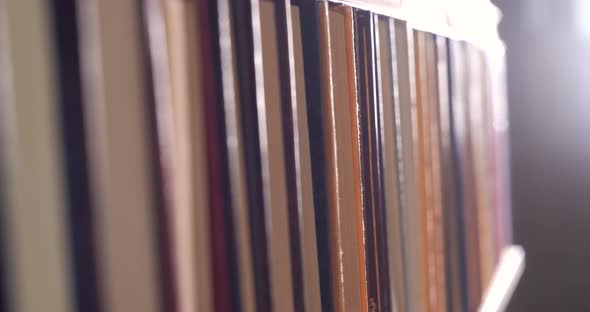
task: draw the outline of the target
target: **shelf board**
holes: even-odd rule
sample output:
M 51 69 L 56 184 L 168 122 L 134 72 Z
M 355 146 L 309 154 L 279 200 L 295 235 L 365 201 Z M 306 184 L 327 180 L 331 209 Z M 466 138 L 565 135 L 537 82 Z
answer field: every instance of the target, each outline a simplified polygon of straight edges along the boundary
M 514 245 L 512 245 L 505 248 L 502 253 L 500 260 L 479 309 L 479 312 L 500 312 L 504 311 L 513 294 L 514 290 L 520 279 L 525 265 L 525 253 L 522 247 Z

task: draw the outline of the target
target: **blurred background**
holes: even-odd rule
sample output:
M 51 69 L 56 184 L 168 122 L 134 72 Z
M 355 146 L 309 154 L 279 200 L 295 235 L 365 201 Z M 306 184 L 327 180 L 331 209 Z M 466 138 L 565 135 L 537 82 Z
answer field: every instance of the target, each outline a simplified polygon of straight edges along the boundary
M 515 241 L 526 249 L 526 269 L 507 311 L 590 311 L 590 297 L 587 292 L 590 287 L 590 249 L 587 244 L 590 231 L 590 40 L 590 1 L 514 0 L 498 0 L 493 2 L 504 12 L 499 32 L 507 46 L 507 53 L 509 112 L 511 129 L 513 224 Z

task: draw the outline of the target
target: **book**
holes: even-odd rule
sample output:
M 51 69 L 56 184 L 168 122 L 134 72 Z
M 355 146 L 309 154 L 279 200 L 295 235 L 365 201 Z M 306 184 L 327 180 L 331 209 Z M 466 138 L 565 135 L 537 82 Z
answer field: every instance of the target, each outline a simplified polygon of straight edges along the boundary
M 91 116 L 87 116 L 84 112 L 84 104 L 82 90 L 80 53 L 79 48 L 79 33 L 77 17 L 78 4 L 74 1 L 51 1 L 50 7 L 52 18 L 51 27 L 55 50 L 56 74 L 56 83 L 55 88 L 58 105 L 57 110 L 60 124 L 59 145 L 62 150 L 62 164 L 64 171 L 65 195 L 65 202 L 68 224 L 64 232 L 71 237 L 71 252 L 72 258 L 70 270 L 73 276 L 76 309 L 86 311 L 100 311 L 101 303 L 98 287 L 98 274 L 96 256 L 96 221 L 92 198 L 91 188 L 89 176 L 89 159 L 87 137 L 87 125 Z
M 434 278 L 434 285 L 433 289 L 436 293 L 435 301 L 436 299 L 435 310 L 440 311 L 447 311 L 447 306 L 445 249 L 444 242 L 444 228 L 442 188 L 441 144 L 440 123 L 440 104 L 438 86 L 438 72 L 435 36 L 429 34 L 425 34 L 426 62 L 426 72 L 428 83 L 428 92 L 429 108 L 430 112 L 428 122 L 430 126 L 430 134 L 431 142 L 430 146 L 432 163 L 431 168 L 433 205 L 432 210 L 433 252 L 432 264 L 435 271 Z
M 376 205 L 376 218 L 379 265 L 378 269 L 379 275 L 379 299 L 382 310 L 388 310 L 392 309 L 392 299 L 390 290 L 391 288 L 390 271 L 387 248 L 388 247 L 387 226 L 387 209 L 385 199 L 384 176 L 385 172 L 383 163 L 385 143 L 384 144 L 383 129 L 385 120 L 383 118 L 383 103 L 379 92 L 380 88 L 380 82 L 379 73 L 381 64 L 381 60 L 379 50 L 379 28 L 378 26 L 379 16 L 375 14 L 370 14 L 372 33 L 371 38 L 372 62 L 372 93 L 374 98 L 372 106 L 372 126 L 374 153 L 374 172 L 373 176 L 374 184 L 374 194 Z
M 232 66 L 227 66 L 227 59 L 231 52 L 230 47 L 223 45 L 222 39 L 227 40 L 229 36 L 227 20 L 228 11 L 227 2 L 219 1 L 217 7 L 209 1 L 197 1 L 198 22 L 200 57 L 198 61 L 200 66 L 199 80 L 202 84 L 202 97 L 205 133 L 205 160 L 207 164 L 207 190 L 209 225 L 209 253 L 211 261 L 211 285 L 213 297 L 212 302 L 213 309 L 217 311 L 233 311 L 241 307 L 240 292 L 240 267 L 243 254 L 238 256 L 236 230 L 234 226 L 234 213 L 239 210 L 233 204 L 234 199 L 232 185 L 237 182 L 231 181 L 232 173 L 229 161 L 230 157 L 236 157 L 228 149 L 228 142 L 226 122 L 229 117 L 225 113 L 225 104 L 231 105 L 233 102 L 226 101 L 227 95 L 222 92 L 227 89 L 229 95 L 232 90 L 223 88 L 227 78 L 231 78 Z
M 475 104 L 470 91 L 473 86 L 471 81 L 470 68 L 473 65 L 469 56 L 471 47 L 465 43 L 460 43 L 459 48 L 463 56 L 461 60 L 463 73 L 462 89 L 463 95 L 463 101 L 457 102 L 458 107 L 459 133 L 458 147 L 460 155 L 460 166 L 462 167 L 463 209 L 463 213 L 465 228 L 465 232 L 467 267 L 469 302 L 469 310 L 476 309 L 479 305 L 482 295 L 480 242 L 479 221 L 479 210 L 477 206 L 477 176 L 475 163 L 474 146 L 472 145 L 474 134 L 470 124 L 470 116 Z
M 271 194 L 269 190 L 270 164 L 267 155 L 268 147 L 268 139 L 265 97 L 260 18 L 260 5 L 258 1 L 233 1 L 232 8 L 236 43 L 237 76 L 244 143 L 244 148 L 250 217 L 250 228 L 252 232 L 252 239 L 257 309 L 265 311 L 272 309 L 277 305 L 277 298 L 275 293 L 282 289 L 281 296 L 289 296 L 290 291 L 283 291 L 292 285 L 275 285 L 277 278 L 282 272 L 276 272 L 276 263 L 271 263 L 278 255 L 279 249 L 271 249 L 272 219 Z
M 175 195 L 179 186 L 177 182 L 178 164 L 175 160 L 177 153 L 175 140 L 172 95 L 168 49 L 168 40 L 164 16 L 165 16 L 163 3 L 159 0 L 145 0 L 141 2 L 142 44 L 145 50 L 143 57 L 146 75 L 144 82 L 147 91 L 148 115 L 148 134 L 150 146 L 149 161 L 152 168 L 152 198 L 155 209 L 156 233 L 158 248 L 158 262 L 162 300 L 162 306 L 172 311 L 178 311 L 178 286 L 177 282 L 179 266 L 177 261 L 175 232 L 173 228 L 175 224 L 175 214 L 182 203 Z
M 299 142 L 296 107 L 297 100 L 295 87 L 293 45 L 293 27 L 290 1 L 282 1 L 277 3 L 275 18 L 277 23 L 277 39 L 279 50 L 279 72 L 282 77 L 281 82 L 282 93 L 289 96 L 282 96 L 283 142 L 285 149 L 285 161 L 286 167 L 288 208 L 289 216 L 290 245 L 292 261 L 291 269 L 293 282 L 293 291 L 295 310 L 305 311 L 303 264 L 303 243 L 302 231 L 304 226 L 301 214 L 302 209 L 300 192 L 301 186 L 298 158 L 298 140 Z
M 357 225 L 357 216 L 354 205 L 355 201 L 355 195 L 353 179 L 352 136 L 350 128 L 350 112 L 348 103 L 355 100 L 349 97 L 349 78 L 350 72 L 347 67 L 346 28 L 345 15 L 336 9 L 329 9 L 326 2 L 317 2 L 318 10 L 322 72 L 322 91 L 324 109 L 325 145 L 327 163 L 328 201 L 332 269 L 333 301 L 334 309 L 340 311 L 361 311 L 361 286 L 359 266 L 357 234 L 355 229 Z
M 332 258 L 330 247 L 330 231 L 328 203 L 327 159 L 326 158 L 327 152 L 324 145 L 326 136 L 323 122 L 324 116 L 329 113 L 325 111 L 322 102 L 324 89 L 322 87 L 322 64 L 320 56 L 320 30 L 319 25 L 320 11 L 315 1 L 299 0 L 293 0 L 293 6 L 299 8 L 300 15 L 305 18 L 305 23 L 300 23 L 301 31 L 301 37 L 305 91 L 305 95 L 309 137 L 310 164 L 312 173 L 311 178 L 313 189 L 313 199 L 315 212 L 317 255 L 319 274 L 321 309 L 329 311 L 333 309 L 334 297 L 332 281 Z
M 363 311 L 368 311 L 370 298 L 369 289 L 374 291 L 376 287 L 371 287 L 367 278 L 369 265 L 367 252 L 366 229 L 365 216 L 371 215 L 369 211 L 365 211 L 369 206 L 365 205 L 365 197 L 363 193 L 366 189 L 362 174 L 362 166 L 363 150 L 365 142 L 362 137 L 363 133 L 361 130 L 362 120 L 360 100 L 358 96 L 359 90 L 359 83 L 357 75 L 360 71 L 358 67 L 359 46 L 355 39 L 358 28 L 358 24 L 356 18 L 356 13 L 351 7 L 345 6 L 336 8 L 344 14 L 346 25 L 346 39 L 347 67 L 349 72 L 348 81 L 349 85 L 348 90 L 350 99 L 349 103 L 351 135 L 352 135 L 353 161 L 355 200 L 355 207 L 357 227 L 356 226 L 357 237 L 359 266 L 361 293 L 361 303 Z M 375 268 L 372 264 L 370 268 Z
M 313 195 L 313 173 L 311 169 L 310 136 L 309 132 L 306 93 L 302 35 L 301 12 L 299 6 L 291 5 L 291 16 L 293 48 L 293 67 L 295 96 L 296 98 L 294 116 L 296 122 L 294 136 L 298 175 L 298 200 L 301 217 L 301 240 L 303 276 L 305 311 L 321 311 L 321 297 L 319 280 L 318 249 L 316 238 L 315 206 Z
M 456 202 L 457 192 L 455 178 L 455 164 L 453 152 L 453 143 L 450 98 L 450 85 L 449 78 L 450 74 L 447 38 L 435 36 L 436 68 L 436 82 L 438 97 L 438 111 L 439 145 L 440 151 L 439 162 L 441 177 L 441 194 L 443 217 L 444 234 L 445 278 L 446 276 L 445 288 L 447 307 L 447 311 L 464 311 L 461 307 L 461 280 L 459 256 L 459 240 L 457 226 L 457 211 Z
M 209 233 L 206 164 L 204 155 L 205 143 L 202 88 L 200 75 L 199 42 L 197 27 L 196 5 L 194 1 L 165 1 L 163 5 L 166 34 L 166 43 L 169 67 L 170 100 L 173 137 L 172 175 L 174 182 L 171 217 L 174 241 L 175 278 L 177 294 L 177 310 L 181 311 L 212 310 L 212 297 L 210 288 L 211 278 L 211 261 L 209 257 L 197 256 L 208 254 Z
M 435 282 L 435 271 L 432 266 L 434 258 L 434 246 L 435 240 L 433 228 L 433 204 L 432 180 L 431 171 L 432 167 L 430 145 L 431 144 L 429 116 L 430 118 L 428 91 L 428 81 L 426 71 L 426 44 L 423 32 L 414 30 L 413 34 L 414 38 L 415 67 L 416 73 L 416 120 L 417 152 L 418 168 L 417 166 L 418 180 L 418 193 L 420 197 L 419 213 L 420 223 L 420 236 L 423 243 L 424 253 L 421 261 L 423 273 L 424 292 L 426 297 L 426 309 L 430 310 L 435 308 L 437 304 L 437 294 L 434 288 Z
M 223 86 L 223 105 L 226 134 L 225 143 L 228 153 L 228 163 L 230 178 L 231 198 L 236 240 L 239 281 L 239 288 L 240 308 L 244 311 L 256 311 L 255 282 L 255 273 L 252 269 L 253 264 L 252 231 L 250 227 L 250 214 L 248 203 L 245 162 L 243 158 L 244 152 L 244 140 L 241 121 L 242 114 L 237 84 L 237 56 L 234 26 L 234 20 L 231 14 L 232 2 L 227 0 L 217 2 L 217 22 L 219 34 L 218 39 L 221 69 L 221 82 Z
M 4 308 L 11 311 L 74 311 L 76 303 L 72 272 L 68 269 L 71 262 L 71 242 L 68 234 L 67 185 L 63 169 L 59 94 L 56 90 L 58 76 L 56 54 L 53 38 L 53 24 L 50 3 L 43 1 L 22 1 L 2 0 L 0 4 L 1 26 L 0 43 L 2 47 L 0 81 L 0 92 L 2 99 L 0 106 L 0 132 L 2 136 L 2 157 L 3 205 L 1 221 L 3 244 L 4 283 L 8 302 Z
M 182 311 L 192 311 L 196 309 L 212 310 L 211 275 L 211 258 L 199 256 L 208 254 L 209 237 L 207 179 L 206 168 L 204 114 L 200 56 L 198 24 L 195 1 L 165 1 L 163 4 L 167 51 L 170 76 L 170 94 L 172 138 L 173 141 L 170 164 L 174 189 L 172 196 L 171 224 L 174 239 L 173 244 L 176 288 L 177 294 L 177 310 Z
M 375 52 L 376 48 L 374 16 L 365 11 L 355 10 L 355 34 L 358 89 L 358 105 L 356 121 L 359 125 L 360 138 L 359 142 L 360 158 L 360 169 L 359 174 L 362 180 L 362 186 L 364 233 L 366 261 L 368 304 L 369 311 L 379 311 L 388 307 L 383 304 L 388 301 L 383 290 L 390 289 L 386 285 L 388 276 L 387 258 L 383 258 L 384 246 L 384 238 L 382 234 L 384 217 L 382 192 L 381 165 L 380 114 L 379 110 L 380 106 L 377 90 L 378 80 L 376 76 L 378 65 Z
M 452 82 L 450 78 L 452 69 L 449 60 L 449 43 L 447 38 L 436 36 L 437 73 L 437 84 L 439 108 L 438 113 L 439 117 L 440 159 L 442 186 L 442 204 L 444 228 L 444 244 L 446 283 L 447 311 L 464 311 L 462 297 L 462 279 L 459 229 L 457 199 L 458 195 L 458 181 L 456 175 L 456 161 L 454 151 L 454 131 L 452 115 L 452 107 L 450 102 Z
M 481 289 L 484 290 L 490 281 L 495 267 L 494 265 L 493 216 L 493 210 L 491 206 L 491 190 L 490 178 L 488 164 L 491 164 L 488 127 L 485 121 L 490 119 L 486 112 L 486 106 L 485 95 L 486 83 L 484 79 L 484 67 L 483 60 L 480 50 L 474 47 L 470 47 L 467 56 L 469 60 L 469 81 L 471 81 L 469 89 L 469 112 L 468 121 L 471 134 L 471 143 L 473 154 L 473 162 L 475 179 L 474 183 L 476 188 L 475 193 L 475 199 L 478 219 L 477 222 L 479 243 L 480 275 L 480 279 Z
M 80 28 L 80 47 L 82 64 L 82 81 L 86 116 L 92 116 L 87 128 L 87 138 L 90 154 L 90 175 L 96 219 L 97 256 L 101 278 L 99 287 L 103 302 L 103 308 L 110 311 L 159 311 L 164 303 L 160 291 L 162 273 L 159 266 L 158 230 L 156 226 L 156 206 L 153 195 L 155 169 L 150 157 L 154 147 L 150 138 L 149 105 L 149 91 L 146 87 L 147 70 L 142 47 L 143 43 L 139 3 L 132 1 L 86 1 L 78 8 Z
M 480 284 L 472 279 L 479 278 L 479 272 L 474 269 L 474 261 L 468 259 L 471 258 L 469 252 L 473 252 L 473 244 L 474 238 L 468 238 L 470 232 L 466 222 L 467 218 L 466 214 L 467 204 L 465 198 L 466 194 L 469 190 L 465 190 L 466 166 L 465 148 L 466 134 L 465 112 L 466 100 L 466 71 L 465 64 L 462 62 L 464 53 L 463 42 L 452 42 L 449 45 L 449 66 L 452 78 L 450 92 L 451 118 L 453 142 L 453 149 L 454 157 L 456 162 L 455 169 L 457 193 L 457 224 L 459 247 L 459 262 L 461 273 L 461 294 L 463 311 L 467 311 L 476 306 L 474 295 L 474 285 Z
M 502 169 L 498 169 L 497 162 L 497 155 L 498 147 L 496 139 L 495 125 L 496 125 L 494 113 L 496 109 L 495 104 L 495 95 L 493 81 L 497 81 L 499 77 L 491 78 L 495 76 L 492 63 L 486 56 L 485 51 L 480 51 L 482 59 L 482 81 L 483 85 L 482 89 L 483 105 L 482 111 L 485 142 L 487 153 L 487 162 L 485 165 L 485 173 L 489 178 L 488 185 L 488 189 L 490 233 L 492 242 L 491 256 L 492 258 L 491 263 L 494 268 L 499 265 L 500 258 L 505 247 L 505 243 L 499 235 L 501 231 L 499 227 L 498 216 L 501 211 L 509 209 L 505 204 L 500 204 L 498 184 L 504 189 L 506 182 L 502 182 L 500 177 Z M 488 278 L 485 288 L 491 282 Z
M 421 198 L 418 192 L 419 181 L 418 168 L 418 147 L 417 102 L 416 75 L 414 48 L 414 30 L 402 21 L 396 20 L 395 25 L 397 66 L 399 83 L 399 97 L 402 150 L 402 167 L 404 180 L 402 185 L 405 192 L 404 196 L 406 208 L 402 208 L 402 234 L 404 238 L 404 259 L 406 276 L 407 310 L 418 311 L 424 310 L 427 299 L 425 289 L 425 272 L 422 262 L 425 257 L 425 244 L 423 240 L 423 235 L 421 213 Z
M 260 151 L 264 156 L 261 160 L 264 185 L 264 193 L 269 225 L 268 244 L 270 264 L 272 307 L 286 311 L 293 311 L 296 306 L 302 307 L 301 296 L 296 296 L 296 289 L 301 290 L 300 278 L 292 274 L 292 266 L 298 266 L 297 270 L 301 273 L 300 248 L 290 248 L 290 242 L 299 240 L 298 229 L 291 231 L 292 222 L 298 228 L 298 222 L 297 218 L 289 220 L 289 208 L 296 209 L 296 202 L 294 207 L 289 207 L 289 200 L 287 192 L 287 162 L 286 155 L 294 151 L 285 149 L 285 144 L 289 145 L 289 138 L 285 137 L 285 124 L 290 118 L 283 118 L 285 107 L 283 98 L 290 99 L 290 95 L 284 87 L 283 80 L 290 77 L 280 74 L 280 67 L 286 64 L 280 64 L 278 33 L 279 29 L 275 17 L 276 11 L 280 7 L 273 2 L 262 0 L 260 4 L 260 34 L 263 75 L 263 83 L 264 97 L 259 102 L 265 105 L 257 106 L 260 123 Z M 292 256 L 298 259 L 293 261 Z
M 403 239 L 401 219 L 402 199 L 402 189 L 403 177 L 400 170 L 401 136 L 399 109 L 399 85 L 396 55 L 394 20 L 390 18 L 381 16 L 378 21 L 378 52 L 379 66 L 378 70 L 379 96 L 381 100 L 383 137 L 383 170 L 384 190 L 386 215 L 387 247 L 389 269 L 389 279 L 391 283 L 391 305 L 393 311 L 406 311 L 406 300 L 405 277 L 403 253 Z

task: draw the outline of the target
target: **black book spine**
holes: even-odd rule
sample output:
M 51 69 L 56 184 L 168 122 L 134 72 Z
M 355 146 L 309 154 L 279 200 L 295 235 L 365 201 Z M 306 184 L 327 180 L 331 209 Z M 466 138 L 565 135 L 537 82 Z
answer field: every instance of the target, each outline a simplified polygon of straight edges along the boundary
M 358 10 L 354 10 L 355 25 L 356 71 L 358 86 L 358 114 L 360 139 L 361 185 L 362 183 L 363 214 L 365 229 L 365 250 L 366 266 L 367 288 L 369 311 L 380 311 L 378 260 L 377 232 L 375 208 L 377 204 L 374 197 L 373 160 L 374 152 L 372 126 L 373 121 L 371 117 L 374 93 L 372 89 L 373 75 L 371 62 L 373 58 L 371 46 L 372 40 L 372 25 L 369 12 Z

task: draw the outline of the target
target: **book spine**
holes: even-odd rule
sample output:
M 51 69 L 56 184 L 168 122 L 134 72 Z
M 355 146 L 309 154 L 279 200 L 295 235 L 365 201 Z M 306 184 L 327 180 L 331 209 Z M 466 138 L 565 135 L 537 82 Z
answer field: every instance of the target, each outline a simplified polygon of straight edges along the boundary
M 196 3 L 199 23 L 200 37 L 202 73 L 204 110 L 205 120 L 205 140 L 208 148 L 206 150 L 208 186 L 210 234 L 211 241 L 210 245 L 212 262 L 213 296 L 213 303 L 215 311 L 227 312 L 240 310 L 239 279 L 236 258 L 235 234 L 233 232 L 232 206 L 229 182 L 229 174 L 227 166 L 228 158 L 225 142 L 224 108 L 222 104 L 222 87 L 220 51 L 218 22 L 218 9 L 209 1 L 201 0 Z
M 325 131 L 323 122 L 328 111 L 325 111 L 323 103 L 326 91 L 322 86 L 321 79 L 326 66 L 321 56 L 321 45 L 324 27 L 321 21 L 324 13 L 324 8 L 314 0 L 293 0 L 292 3 L 300 8 L 300 15 L 306 19 L 302 19 L 301 28 L 306 106 L 309 131 L 309 143 L 313 191 L 313 202 L 315 213 L 317 247 L 319 279 L 321 296 L 321 305 L 322 311 L 334 311 L 334 288 L 332 284 L 333 274 L 331 267 L 333 257 L 330 250 L 330 237 L 331 227 L 329 223 L 328 202 L 328 187 L 329 189 L 327 155 L 325 146 L 326 138 L 329 134 Z
M 291 258 L 291 276 L 293 283 L 293 298 L 295 311 L 305 312 L 304 284 L 305 285 L 303 270 L 302 231 L 304 227 L 301 203 L 301 182 L 298 143 L 297 104 L 296 99 L 293 42 L 292 18 L 290 0 L 278 0 L 275 5 L 276 37 L 278 48 L 280 87 L 282 101 L 281 106 L 283 131 L 283 147 L 285 158 L 285 172 L 287 191 L 287 198 L 289 226 L 289 239 Z

